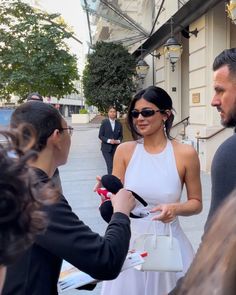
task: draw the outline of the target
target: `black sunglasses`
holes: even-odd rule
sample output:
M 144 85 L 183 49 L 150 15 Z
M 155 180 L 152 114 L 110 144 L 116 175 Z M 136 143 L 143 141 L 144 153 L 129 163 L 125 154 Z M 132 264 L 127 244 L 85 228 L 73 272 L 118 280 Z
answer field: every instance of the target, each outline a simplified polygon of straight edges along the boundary
M 153 116 L 156 112 L 161 112 L 161 110 L 145 109 L 140 111 L 140 112 L 134 109 L 134 110 L 131 111 L 131 116 L 134 118 L 138 118 L 141 113 L 142 117 L 149 117 Z

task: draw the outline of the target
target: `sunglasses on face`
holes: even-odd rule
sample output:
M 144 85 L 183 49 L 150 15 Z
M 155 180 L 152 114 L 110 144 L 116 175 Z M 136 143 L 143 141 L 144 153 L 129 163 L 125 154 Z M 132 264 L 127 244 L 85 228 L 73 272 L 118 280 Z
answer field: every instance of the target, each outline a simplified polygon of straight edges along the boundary
M 134 109 L 134 110 L 131 111 L 131 116 L 134 118 L 138 118 L 141 113 L 142 117 L 149 117 L 153 116 L 156 112 L 161 112 L 161 110 L 146 109 L 139 111 L 138 111 Z

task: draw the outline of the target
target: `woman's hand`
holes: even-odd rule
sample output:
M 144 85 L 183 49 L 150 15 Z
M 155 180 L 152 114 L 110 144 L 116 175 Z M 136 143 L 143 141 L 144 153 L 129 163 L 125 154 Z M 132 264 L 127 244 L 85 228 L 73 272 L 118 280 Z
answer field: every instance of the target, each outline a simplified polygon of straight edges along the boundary
M 93 189 L 94 192 L 96 192 L 98 188 L 101 188 L 102 187 L 101 180 L 101 176 L 96 176 L 96 181 L 97 181 Z
M 154 212 L 160 211 L 160 214 L 153 217 L 152 220 L 156 220 L 161 221 L 164 223 L 168 223 L 172 221 L 176 218 L 176 205 L 174 204 L 161 204 L 157 206 L 150 210 L 151 213 L 156 213 Z

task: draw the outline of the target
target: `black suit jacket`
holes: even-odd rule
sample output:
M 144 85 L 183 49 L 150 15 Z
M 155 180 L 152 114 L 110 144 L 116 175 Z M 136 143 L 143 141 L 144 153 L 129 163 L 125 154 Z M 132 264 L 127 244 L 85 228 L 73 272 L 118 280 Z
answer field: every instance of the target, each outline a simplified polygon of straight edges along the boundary
M 57 283 L 63 258 L 79 269 L 87 273 L 97 280 L 109 280 L 117 277 L 122 266 L 128 250 L 130 235 L 130 222 L 127 216 L 119 212 L 114 214 L 109 224 L 104 237 L 94 232 L 87 226 L 72 212 L 71 208 L 63 195 L 61 195 L 59 201 L 53 205 L 45 208 L 49 218 L 49 224 L 45 234 L 38 236 L 36 242 L 19 258 L 17 262 L 8 268 L 7 275 L 2 295 L 53 295 L 57 294 Z M 43 171 L 36 169 L 38 175 L 44 182 L 48 181 L 47 175 Z
M 99 137 L 101 141 L 101 150 L 104 152 L 110 152 L 118 146 L 113 144 L 107 143 L 108 138 L 109 139 L 113 139 L 122 141 L 123 137 L 123 131 L 122 124 L 117 120 L 115 120 L 115 127 L 113 132 L 109 119 L 104 119 L 101 124 L 99 132 Z

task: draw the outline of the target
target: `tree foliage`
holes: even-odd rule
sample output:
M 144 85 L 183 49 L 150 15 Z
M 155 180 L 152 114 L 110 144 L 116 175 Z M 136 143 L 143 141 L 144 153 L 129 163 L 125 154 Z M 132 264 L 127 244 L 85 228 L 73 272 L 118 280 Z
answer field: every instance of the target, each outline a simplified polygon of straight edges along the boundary
M 40 92 L 43 96 L 49 95 L 59 97 L 77 91 L 74 86 L 74 81 L 79 79 L 77 68 L 77 61 L 75 56 L 70 54 L 67 46 L 64 40 L 72 37 L 71 33 L 66 31 L 66 25 L 57 23 L 59 14 L 49 14 L 33 8 L 29 5 L 18 0 L 1 0 L 0 7 L 0 98 L 8 99 L 12 93 L 17 95 L 22 99 L 26 98 L 27 93 L 36 91 Z
M 105 113 L 110 105 L 116 106 L 117 110 L 122 111 L 129 103 L 135 89 L 133 81 L 133 77 L 135 73 L 135 59 L 122 45 L 113 43 L 97 42 L 92 53 L 88 55 L 88 61 L 83 73 L 83 77 L 82 80 L 87 104 L 97 106 L 100 112 Z

